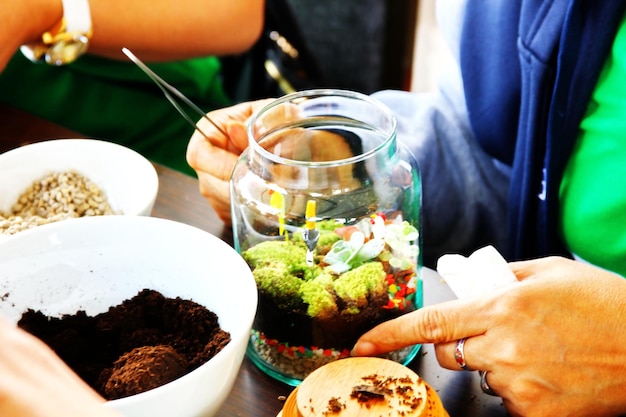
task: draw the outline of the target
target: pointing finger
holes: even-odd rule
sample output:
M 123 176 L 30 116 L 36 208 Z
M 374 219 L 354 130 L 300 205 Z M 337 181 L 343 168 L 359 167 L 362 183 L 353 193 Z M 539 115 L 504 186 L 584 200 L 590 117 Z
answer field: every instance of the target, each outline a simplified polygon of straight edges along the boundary
M 456 300 L 423 308 L 383 323 L 361 336 L 353 350 L 353 355 L 358 356 L 378 355 L 412 345 L 426 343 L 442 343 L 455 341 L 462 338 L 483 334 L 488 328 L 488 301 L 474 300 Z

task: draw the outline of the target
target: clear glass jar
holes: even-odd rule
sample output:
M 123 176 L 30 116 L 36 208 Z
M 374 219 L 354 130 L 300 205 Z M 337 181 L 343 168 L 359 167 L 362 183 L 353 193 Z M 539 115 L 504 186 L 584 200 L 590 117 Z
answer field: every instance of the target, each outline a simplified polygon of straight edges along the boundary
M 379 323 L 420 308 L 423 304 L 420 229 L 421 183 L 419 171 L 412 155 L 396 141 L 396 120 L 386 107 L 366 95 L 342 90 L 312 90 L 294 93 L 277 99 L 253 115 L 248 126 L 249 146 L 236 165 L 231 178 L 233 233 L 235 247 L 252 268 L 259 290 L 259 304 L 247 352 L 252 361 L 266 373 L 294 387 L 312 371 L 331 361 L 346 357 L 359 336 Z M 388 358 L 407 365 L 417 353 L 419 345 L 388 354 Z

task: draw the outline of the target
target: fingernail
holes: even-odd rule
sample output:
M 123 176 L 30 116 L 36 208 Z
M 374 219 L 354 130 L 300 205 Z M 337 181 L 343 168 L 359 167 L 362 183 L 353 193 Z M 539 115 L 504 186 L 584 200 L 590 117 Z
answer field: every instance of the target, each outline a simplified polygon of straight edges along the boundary
M 375 345 L 369 342 L 362 341 L 364 342 L 357 342 L 353 348 L 351 352 L 351 356 L 368 356 L 372 355 L 375 351 Z

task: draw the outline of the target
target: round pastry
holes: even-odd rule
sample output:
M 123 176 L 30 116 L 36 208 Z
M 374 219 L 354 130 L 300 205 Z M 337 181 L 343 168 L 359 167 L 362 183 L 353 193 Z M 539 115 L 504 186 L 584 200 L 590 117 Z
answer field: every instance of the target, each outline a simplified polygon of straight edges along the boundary
M 345 417 L 371 416 L 406 417 L 448 417 L 438 395 L 426 382 L 410 369 L 394 361 L 378 358 L 355 358 L 337 360 L 323 366 L 311 373 L 288 397 L 281 412 L 282 417 Z

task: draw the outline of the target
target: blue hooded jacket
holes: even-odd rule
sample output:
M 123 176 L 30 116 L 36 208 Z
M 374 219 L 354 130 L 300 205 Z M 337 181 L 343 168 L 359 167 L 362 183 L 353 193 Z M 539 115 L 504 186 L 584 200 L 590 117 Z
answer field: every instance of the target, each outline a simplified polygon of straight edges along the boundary
M 484 1 L 468 0 L 460 45 L 460 65 L 470 126 L 476 140 L 489 155 L 511 167 L 508 208 L 508 259 L 519 259 L 556 254 L 568 254 L 559 235 L 559 187 L 564 169 L 576 139 L 580 123 L 626 8 L 626 2 L 603 0 L 492 0 Z

